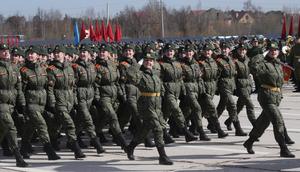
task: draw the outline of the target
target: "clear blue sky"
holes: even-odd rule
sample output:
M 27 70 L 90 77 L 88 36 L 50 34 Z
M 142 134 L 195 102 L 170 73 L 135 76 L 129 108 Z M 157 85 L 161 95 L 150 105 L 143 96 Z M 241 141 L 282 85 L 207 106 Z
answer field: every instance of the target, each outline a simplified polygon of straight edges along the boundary
M 60 10 L 63 14 L 67 14 L 76 17 L 85 14 L 86 9 L 90 8 L 94 8 L 97 15 L 104 16 L 106 13 L 106 7 L 107 1 L 110 5 L 110 15 L 114 15 L 120 11 L 126 6 L 132 6 L 138 9 L 142 7 L 147 4 L 149 0 L 1 0 L 0 10 L 0 14 L 6 16 L 18 14 L 28 16 L 26 17 L 33 16 L 36 12 L 38 7 L 45 10 L 56 9 Z M 184 6 L 190 6 L 194 9 L 200 9 L 198 8 L 204 9 L 215 8 L 223 10 L 232 9 L 239 10 L 243 9 L 243 3 L 247 0 L 163 0 L 168 8 L 176 8 L 178 9 Z M 296 8 L 300 8 L 300 0 L 251 0 L 254 5 L 262 7 L 262 10 L 266 11 L 275 10 L 282 10 L 283 6 L 288 7 L 292 9 Z

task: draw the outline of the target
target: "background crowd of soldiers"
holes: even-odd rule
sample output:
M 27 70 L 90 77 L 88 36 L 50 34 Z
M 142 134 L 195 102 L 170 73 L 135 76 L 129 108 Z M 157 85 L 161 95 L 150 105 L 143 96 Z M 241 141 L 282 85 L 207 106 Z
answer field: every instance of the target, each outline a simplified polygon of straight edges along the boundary
M 128 159 L 134 160 L 134 150 L 137 145 L 144 142 L 146 147 L 157 147 L 160 164 L 170 165 L 174 164 L 165 153 L 164 145 L 174 143 L 174 139 L 184 134 L 186 142 L 198 140 L 197 135 L 201 141 L 210 141 L 202 123 L 202 119 L 207 119 L 209 132 L 217 134 L 219 138 L 224 138 L 229 135 L 222 128 L 218 118 L 227 110 L 229 116 L 225 123 L 227 130 L 232 130 L 233 123 L 236 136 L 247 136 L 240 124 L 238 116 L 245 105 L 248 118 L 253 127 L 244 146 L 250 154 L 254 153 L 252 146 L 259 138 L 271 122 L 274 127 L 275 138 L 281 149 L 280 156 L 285 157 L 294 157 L 286 145 L 295 143 L 288 134 L 278 107 L 282 96 L 283 75 L 281 67 L 283 64 L 294 71 L 292 78 L 295 84 L 296 91 L 300 91 L 300 39 L 295 39 L 290 37 L 286 40 L 278 40 L 260 39 L 256 37 L 248 38 L 244 36 L 236 39 L 225 40 L 215 39 L 210 39 L 202 41 L 194 40 L 187 40 L 168 42 L 160 40 L 150 42 L 99 44 L 81 44 L 76 47 L 72 45 L 57 45 L 53 47 L 31 45 L 27 47 L 9 47 L 5 44 L 0 44 L 0 138 L 4 156 L 16 156 L 16 166 L 23 167 L 29 166 L 23 159 L 28 159 L 33 152 L 32 141 L 37 137 L 42 144 L 49 160 L 57 160 L 61 157 L 55 153 L 61 149 L 62 132 L 66 134 L 67 142 L 66 146 L 73 151 L 76 159 L 87 157 L 80 149 L 89 147 L 82 138 L 85 133 L 90 139 L 90 145 L 96 149 L 98 154 L 106 152 L 101 143 L 108 142 L 106 138 L 108 134 L 112 135 L 113 141 L 123 149 L 127 154 Z M 258 92 L 259 102 L 263 110 L 257 119 L 250 95 L 254 92 Z M 128 145 L 123 132 L 127 127 L 133 137 Z M 213 99 L 216 94 L 220 96 L 219 105 L 214 104 Z M 16 137 L 21 137 L 20 150 Z M 108 133 L 103 132 L 107 125 L 109 129 Z M 255 90 L 251 88 L 255 80 Z M 238 96 L 236 103 L 233 96 Z

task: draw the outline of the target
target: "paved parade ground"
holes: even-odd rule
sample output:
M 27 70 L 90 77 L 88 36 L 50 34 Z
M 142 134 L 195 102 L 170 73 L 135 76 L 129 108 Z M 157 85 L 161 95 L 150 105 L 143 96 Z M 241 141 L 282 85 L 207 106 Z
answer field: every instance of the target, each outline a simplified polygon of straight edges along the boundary
M 126 155 L 118 146 L 104 145 L 106 153 L 97 156 L 95 149 L 83 149 L 87 156 L 84 160 L 75 160 L 73 153 L 66 149 L 58 153 L 63 159 L 56 161 L 48 161 L 46 155 L 40 151 L 35 151 L 40 153 L 33 155 L 31 159 L 26 161 L 31 165 L 27 168 L 19 168 L 15 167 L 15 160 L 11 158 L 7 159 L 0 154 L 0 172 L 23 171 L 37 172 L 64 171 L 84 172 L 101 171 L 181 171 L 250 171 L 300 171 L 300 93 L 293 93 L 290 85 L 286 85 L 284 89 L 284 98 L 280 107 L 290 136 L 296 143 L 288 147 L 296 156 L 296 158 L 279 158 L 279 147 L 275 141 L 271 124 L 259 141 L 254 143 L 254 151 L 257 153 L 253 155 L 248 154 L 242 144 L 249 137 L 240 137 L 234 136 L 234 131 L 230 131 L 228 137 L 224 139 L 218 139 L 216 134 L 208 134 L 213 140 L 209 142 L 197 141 L 185 144 L 184 137 L 176 138 L 176 144 L 166 145 L 166 151 L 170 158 L 174 161 L 174 165 L 168 166 L 158 165 L 158 154 L 155 148 L 145 148 L 143 144 L 139 145 L 136 149 L 134 153 L 136 157 L 135 161 L 128 160 Z M 242 127 L 249 133 L 251 126 L 248 120 L 244 109 L 239 116 L 241 121 Z M 255 93 L 252 97 L 255 104 L 256 116 L 260 114 L 261 109 L 257 101 L 257 96 Z M 223 128 L 226 131 L 223 121 L 229 116 L 225 113 L 220 120 Z M 216 97 L 214 102 L 218 103 L 218 97 Z M 208 121 L 204 120 L 204 127 Z M 35 150 L 42 149 L 36 146 Z

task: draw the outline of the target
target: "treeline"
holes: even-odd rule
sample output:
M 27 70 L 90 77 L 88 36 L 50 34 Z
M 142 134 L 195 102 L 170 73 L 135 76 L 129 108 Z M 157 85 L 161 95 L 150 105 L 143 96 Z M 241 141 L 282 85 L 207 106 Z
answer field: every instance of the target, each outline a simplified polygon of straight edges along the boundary
M 121 25 L 124 38 L 148 38 L 159 37 L 162 35 L 161 22 L 161 12 L 163 12 L 165 37 L 198 36 L 225 35 L 272 34 L 280 34 L 282 25 L 283 14 L 287 16 L 288 25 L 292 14 L 296 20 L 294 22 L 295 31 L 298 26 L 298 15 L 293 15 L 287 8 L 285 11 L 276 11 L 262 12 L 260 7 L 254 6 L 250 0 L 244 3 L 244 11 L 235 11 L 231 10 L 223 11 L 215 9 L 203 10 L 194 10 L 190 7 L 184 7 L 180 9 L 169 9 L 162 6 L 158 0 L 150 0 L 147 5 L 140 9 L 136 9 L 129 6 L 125 7 L 118 15 L 111 17 L 110 22 L 113 24 L 117 22 Z M 72 24 L 75 19 L 80 22 L 84 20 L 88 29 L 89 19 L 95 24 L 95 20 L 102 20 L 106 21 L 106 17 L 95 14 L 94 9 L 88 9 L 85 15 L 79 18 L 74 18 L 57 10 L 47 10 L 38 9 L 36 15 L 27 18 L 21 15 L 16 15 L 5 17 L 0 14 L 0 35 L 7 35 L 24 34 L 26 39 L 38 40 L 51 39 L 73 39 L 73 28 Z

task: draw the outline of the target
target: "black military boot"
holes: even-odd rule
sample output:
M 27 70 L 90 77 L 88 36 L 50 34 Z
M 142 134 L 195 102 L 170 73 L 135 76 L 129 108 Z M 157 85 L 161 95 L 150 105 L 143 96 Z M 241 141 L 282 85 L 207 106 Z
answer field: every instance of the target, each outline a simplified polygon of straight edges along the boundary
M 198 128 L 199 138 L 201 141 L 210 141 L 211 140 L 206 134 L 204 131 L 202 126 L 201 126 Z
M 226 119 L 224 123 L 226 126 L 228 131 L 231 131 L 232 129 L 231 125 L 232 121 L 231 121 L 230 117 Z
M 134 153 L 133 155 L 135 147 L 139 144 L 138 143 L 134 141 L 130 141 L 132 142 L 128 145 L 126 153 L 127 153 L 127 156 L 129 160 L 135 160 Z
M 240 125 L 240 122 L 239 121 L 235 121 L 234 123 L 233 121 L 233 124 L 235 128 L 235 135 L 238 136 L 247 136 L 247 132 L 246 134 L 242 129 Z
M 162 145 L 161 147 L 157 147 L 157 148 L 159 155 L 159 164 L 164 165 L 173 165 L 173 163 L 166 154 L 165 151 L 164 147 Z
M 46 143 L 45 145 L 44 143 L 44 148 L 43 148 L 46 153 L 48 157 L 48 160 L 56 160 L 61 159 L 61 157 L 57 155 L 55 151 L 51 145 L 50 143 Z
M 292 154 L 286 145 L 287 144 L 284 144 L 280 145 L 280 157 L 290 158 L 294 158 L 295 156 L 296 155 Z
M 256 139 L 249 137 L 249 139 L 245 141 L 243 145 L 247 150 L 248 154 L 255 154 L 254 150 L 252 149 L 253 145 L 253 144 Z
M 11 151 L 9 147 L 7 138 L 5 137 L 4 137 L 1 143 L 2 151 L 3 156 L 13 156 L 13 152 Z
M 91 141 L 91 145 L 95 147 L 94 148 L 97 150 L 97 154 L 100 154 L 105 152 L 105 151 L 100 142 L 98 137 L 94 138 L 92 138 Z
M 194 136 L 187 128 L 188 127 L 184 127 L 183 129 L 182 127 L 183 134 L 184 132 L 186 142 L 189 142 L 197 140 L 197 137 Z
M 71 142 L 72 151 L 74 152 L 75 159 L 84 158 L 87 156 L 82 152 L 80 147 L 79 146 L 78 142 L 76 141 L 72 141 L 74 142 Z
M 115 138 L 120 145 L 122 149 L 126 152 L 127 150 L 128 145 L 122 133 L 119 133 L 119 134 L 115 136 Z
M 18 149 L 14 149 L 16 150 L 13 150 L 13 153 L 15 157 L 16 161 L 16 166 L 19 167 L 27 167 L 28 165 L 24 160 L 21 155 Z
M 163 129 L 163 137 L 165 144 L 170 144 L 175 142 L 175 141 L 170 135 L 167 131 L 167 129 Z
M 208 119 L 208 122 L 207 129 L 210 130 L 211 133 L 217 133 L 217 131 L 213 123 Z
M 26 141 L 21 141 L 21 145 L 20 152 L 24 159 L 30 159 L 30 155 L 28 149 L 29 151 L 29 145 L 30 143 Z
M 214 125 L 216 130 L 218 134 L 218 138 L 224 138 L 228 136 L 228 133 L 225 133 L 222 129 L 218 120 L 218 118 L 214 117 L 210 117 L 212 118 L 209 118 L 210 123 Z
M 82 139 L 82 135 L 80 134 L 77 135 L 77 140 L 80 147 L 80 148 L 84 149 L 89 147 L 84 143 L 84 141 Z
M 147 136 L 144 141 L 145 148 L 146 147 L 155 147 L 155 143 L 152 141 L 150 136 Z
M 107 143 L 108 141 L 105 136 L 103 132 L 98 132 L 97 135 L 99 138 L 101 143 Z
M 285 143 L 288 144 L 294 144 L 295 143 L 289 136 L 287 132 L 287 130 L 285 126 L 284 127 L 284 131 Z

